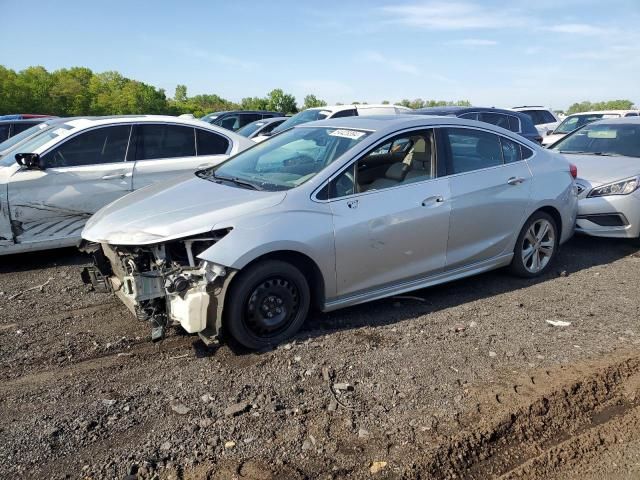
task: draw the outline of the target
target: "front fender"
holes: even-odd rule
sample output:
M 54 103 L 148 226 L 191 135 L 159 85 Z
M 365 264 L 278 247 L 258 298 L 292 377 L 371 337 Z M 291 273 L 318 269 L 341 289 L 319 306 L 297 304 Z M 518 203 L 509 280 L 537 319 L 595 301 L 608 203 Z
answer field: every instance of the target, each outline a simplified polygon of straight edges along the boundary
M 325 298 L 332 298 L 336 295 L 335 251 L 332 218 L 330 208 L 324 204 L 314 204 L 313 209 L 292 211 L 282 210 L 263 215 L 256 216 L 235 222 L 216 225 L 213 229 L 232 228 L 229 234 L 200 254 L 198 258 L 234 269 L 239 270 L 260 257 L 275 252 L 292 251 L 305 255 L 315 263 L 322 275 L 325 287 Z

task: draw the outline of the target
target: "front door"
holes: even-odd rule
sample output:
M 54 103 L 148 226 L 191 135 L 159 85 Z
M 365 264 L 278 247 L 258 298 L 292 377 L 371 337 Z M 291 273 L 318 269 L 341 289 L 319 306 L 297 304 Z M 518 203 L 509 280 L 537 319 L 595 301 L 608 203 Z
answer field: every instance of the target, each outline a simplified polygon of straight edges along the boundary
M 336 259 L 337 296 L 345 296 L 435 274 L 444 269 L 450 211 L 448 178 L 437 178 L 437 163 L 433 132 L 427 129 L 403 133 L 376 146 L 330 184 L 329 200 L 333 215 Z M 386 168 L 380 168 L 383 161 Z
M 131 191 L 133 163 L 125 161 L 131 128 L 128 124 L 95 128 L 78 134 L 58 145 L 41 157 L 41 164 L 45 169 L 27 169 L 23 167 L 15 171 L 8 181 L 7 194 L 12 231 L 16 243 L 24 243 L 79 239 L 81 231 L 87 219 L 100 208 Z
M 481 130 L 466 128 L 443 128 L 443 140 L 448 153 L 448 168 L 451 192 L 451 215 L 447 259 L 448 270 L 490 259 L 506 253 L 523 224 L 532 186 L 531 173 L 521 153 L 525 147 L 503 136 Z

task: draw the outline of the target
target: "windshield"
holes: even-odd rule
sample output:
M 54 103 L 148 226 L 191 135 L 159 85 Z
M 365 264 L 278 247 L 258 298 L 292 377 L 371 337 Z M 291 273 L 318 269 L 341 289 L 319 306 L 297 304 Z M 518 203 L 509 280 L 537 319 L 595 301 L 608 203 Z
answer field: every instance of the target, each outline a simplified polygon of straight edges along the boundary
M 273 134 L 277 134 L 294 126 L 313 121 L 326 119 L 333 113 L 329 110 L 308 109 L 297 114 L 291 117 L 273 130 Z
M 571 132 L 589 123 L 605 118 L 617 118 L 621 116 L 618 114 L 609 114 L 597 113 L 595 114 L 573 115 L 568 117 L 555 129 L 553 133 L 566 134 Z
M 236 133 L 245 137 L 248 137 L 262 127 L 268 123 L 263 120 L 259 120 L 248 124 L 236 131 Z
M 351 129 L 340 129 L 325 127 L 302 127 L 292 129 L 266 142 L 260 143 L 254 147 L 238 154 L 222 164 L 196 173 L 200 177 L 211 181 L 228 182 L 246 188 L 271 191 L 287 190 L 298 186 L 309 180 L 366 137 L 370 133 Z
M 0 165 L 5 166 L 12 165 L 15 161 L 15 154 L 20 153 L 32 153 L 34 152 L 47 143 L 74 127 L 66 124 L 62 124 L 60 125 L 52 125 L 44 129 L 39 133 L 21 143 L 14 145 L 0 160 Z
M 554 145 L 552 149 L 563 153 L 588 154 L 609 156 L 610 155 L 620 155 L 634 157 L 640 157 L 640 123 L 635 123 L 606 124 L 590 124 L 564 138 Z

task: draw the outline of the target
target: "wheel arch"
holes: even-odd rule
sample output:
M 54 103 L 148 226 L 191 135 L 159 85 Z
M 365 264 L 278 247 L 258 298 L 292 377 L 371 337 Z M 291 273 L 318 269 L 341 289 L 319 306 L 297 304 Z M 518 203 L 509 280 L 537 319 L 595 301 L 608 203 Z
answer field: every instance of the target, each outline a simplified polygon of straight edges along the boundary
M 539 208 L 531 214 L 533 215 L 539 211 L 546 213 L 551 216 L 556 224 L 557 235 L 559 244 L 562 235 L 563 229 L 562 217 L 559 211 L 555 207 L 547 205 L 549 206 L 544 206 Z
M 321 310 L 325 302 L 325 281 L 321 271 L 318 265 L 312 258 L 305 254 L 295 250 L 278 250 L 266 253 L 255 258 L 242 267 L 240 271 L 245 270 L 260 262 L 267 260 L 279 260 L 290 264 L 299 269 L 308 281 L 311 294 L 311 305 L 315 308 Z

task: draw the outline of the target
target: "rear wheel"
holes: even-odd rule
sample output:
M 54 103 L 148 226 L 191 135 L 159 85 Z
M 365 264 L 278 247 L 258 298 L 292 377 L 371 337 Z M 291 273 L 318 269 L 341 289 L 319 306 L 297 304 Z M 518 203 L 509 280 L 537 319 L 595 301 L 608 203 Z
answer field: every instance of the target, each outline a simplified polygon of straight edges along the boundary
M 302 325 L 309 311 L 310 299 L 310 290 L 305 277 L 294 265 L 278 260 L 265 260 L 249 267 L 247 270 L 240 272 L 234 281 L 227 297 L 227 303 L 225 307 L 224 322 L 225 328 L 238 343 L 250 349 L 262 349 L 276 345 L 295 334 Z
M 556 223 L 550 215 L 542 211 L 538 211 L 531 216 L 525 224 L 521 231 L 516 243 L 513 259 L 510 268 L 513 273 L 519 276 L 530 278 L 544 274 L 550 267 L 555 259 L 558 248 L 558 236 Z

